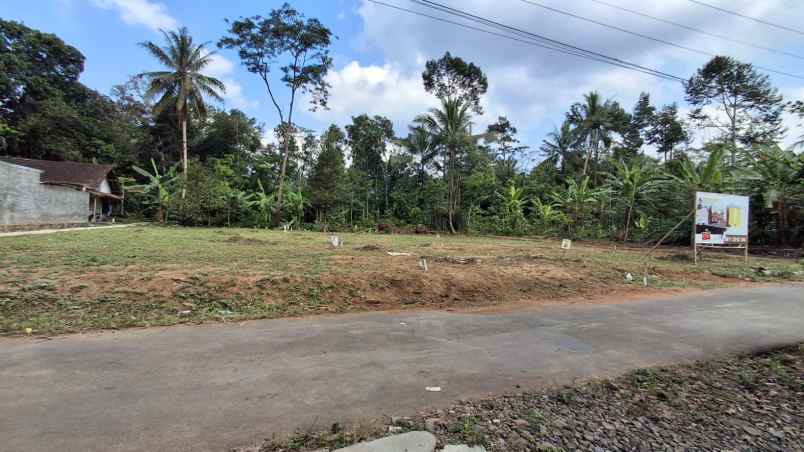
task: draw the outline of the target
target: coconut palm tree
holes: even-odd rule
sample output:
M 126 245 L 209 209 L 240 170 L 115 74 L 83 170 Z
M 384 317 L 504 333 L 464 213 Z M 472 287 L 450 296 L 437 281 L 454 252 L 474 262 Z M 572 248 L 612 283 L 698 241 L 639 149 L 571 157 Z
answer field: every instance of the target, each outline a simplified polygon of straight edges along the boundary
M 178 31 L 162 32 L 167 44 L 161 47 L 150 41 L 139 44 L 168 69 L 164 71 L 145 72 L 139 75 L 147 80 L 146 98 L 159 98 L 154 107 L 154 111 L 158 113 L 170 107 L 174 108 L 179 120 L 181 131 L 181 156 L 183 172 L 186 178 L 188 164 L 187 133 L 187 120 L 190 108 L 203 117 L 207 110 L 205 98 L 210 98 L 222 102 L 222 95 L 225 91 L 224 83 L 217 79 L 201 73 L 211 63 L 214 52 L 207 51 L 205 43 L 195 44 L 186 27 L 182 27 Z
M 583 170 L 581 177 L 587 176 L 592 158 L 596 163 L 601 150 L 601 145 L 607 148 L 612 142 L 611 134 L 617 126 L 614 113 L 619 106 L 608 101 L 603 102 L 599 93 L 594 91 L 584 95 L 584 102 L 573 105 L 567 116 L 568 121 L 577 128 L 579 141 L 585 142 L 586 152 Z
M 565 174 L 567 162 L 574 149 L 578 141 L 578 136 L 572 128 L 572 124 L 568 121 L 564 121 L 560 128 L 556 127 L 547 136 L 543 141 L 540 149 L 545 158 L 553 161 L 559 164 L 561 175 Z
M 424 184 L 424 179 L 426 172 L 427 165 L 437 156 L 438 149 L 436 137 L 431 134 L 424 125 L 417 125 L 409 127 L 409 135 L 401 140 L 401 144 L 412 154 L 418 156 L 419 160 L 418 177 L 419 175 L 419 185 L 421 189 Z
M 478 139 L 470 134 L 471 119 L 471 105 L 458 99 L 442 99 L 442 104 L 440 108 L 434 108 L 426 115 L 416 120 L 425 125 L 432 135 L 437 137 L 438 143 L 445 153 L 446 167 L 446 174 L 448 182 L 448 220 L 451 233 L 455 234 L 454 218 L 459 202 L 459 190 L 456 169 L 456 160 L 458 152 Z

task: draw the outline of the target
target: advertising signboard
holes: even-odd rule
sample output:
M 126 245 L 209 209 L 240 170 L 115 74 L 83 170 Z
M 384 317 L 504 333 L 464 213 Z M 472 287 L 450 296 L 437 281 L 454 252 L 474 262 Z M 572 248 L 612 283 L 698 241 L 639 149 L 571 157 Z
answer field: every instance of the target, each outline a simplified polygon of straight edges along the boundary
M 712 245 L 716 246 L 731 245 L 736 248 L 748 247 L 749 198 L 745 196 L 703 192 L 696 192 L 695 232 L 695 246 Z

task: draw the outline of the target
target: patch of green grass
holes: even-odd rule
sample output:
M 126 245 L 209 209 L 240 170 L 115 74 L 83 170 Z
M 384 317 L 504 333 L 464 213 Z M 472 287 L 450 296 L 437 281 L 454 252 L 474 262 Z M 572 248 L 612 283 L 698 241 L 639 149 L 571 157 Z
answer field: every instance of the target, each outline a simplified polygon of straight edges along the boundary
M 486 445 L 486 435 L 483 431 L 478 418 L 474 416 L 465 416 L 461 418 L 454 424 L 450 426 L 450 433 L 456 436 L 460 441 L 469 445 L 469 446 L 480 445 L 482 446 Z

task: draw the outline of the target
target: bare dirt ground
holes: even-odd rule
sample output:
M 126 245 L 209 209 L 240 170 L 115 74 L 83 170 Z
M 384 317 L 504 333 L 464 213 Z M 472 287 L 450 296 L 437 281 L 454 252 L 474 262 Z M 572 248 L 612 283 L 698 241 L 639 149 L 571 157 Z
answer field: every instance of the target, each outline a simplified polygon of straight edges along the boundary
M 407 309 L 467 309 L 539 303 L 627 299 L 630 294 L 750 284 L 767 281 L 804 281 L 804 268 L 796 259 L 754 258 L 748 266 L 735 256 L 710 255 L 697 268 L 689 261 L 687 249 L 663 248 L 648 263 L 647 287 L 642 283 L 646 248 L 603 242 L 576 243 L 572 251 L 561 251 L 558 240 L 463 236 L 343 234 L 344 247 L 332 249 L 325 234 L 231 229 L 136 227 L 124 229 L 75 232 L 53 235 L 0 238 L 0 335 L 55 334 L 125 327 L 296 316 L 312 314 Z M 429 264 L 426 273 L 420 266 L 421 257 Z

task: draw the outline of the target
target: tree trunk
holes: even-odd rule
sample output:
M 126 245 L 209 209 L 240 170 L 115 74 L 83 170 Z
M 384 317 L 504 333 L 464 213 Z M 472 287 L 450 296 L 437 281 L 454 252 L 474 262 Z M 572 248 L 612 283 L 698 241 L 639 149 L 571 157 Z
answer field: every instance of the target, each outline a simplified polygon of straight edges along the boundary
M 455 207 L 455 199 L 454 168 L 454 150 L 451 146 L 449 150 L 448 179 L 448 221 L 451 234 L 455 234 L 456 232 L 453 219 Z
M 181 131 L 182 135 L 181 139 L 182 165 L 185 185 L 182 188 L 182 199 L 186 198 L 186 186 L 188 175 L 188 154 L 187 131 L 187 122 L 186 108 L 180 113 Z
M 273 226 L 278 226 L 282 220 L 283 216 L 283 206 L 284 184 L 284 180 L 286 176 L 287 163 L 289 158 L 289 143 L 291 128 L 290 123 L 287 123 L 283 133 L 283 158 L 280 175 L 278 182 L 277 195 L 277 201 L 274 218 L 273 219 Z
M 625 223 L 624 229 L 623 242 L 627 242 L 630 228 L 630 224 L 633 207 L 628 206 L 626 210 L 626 214 Z

